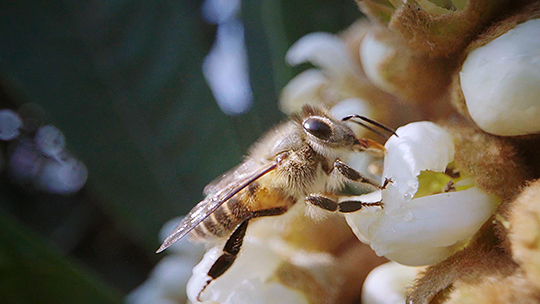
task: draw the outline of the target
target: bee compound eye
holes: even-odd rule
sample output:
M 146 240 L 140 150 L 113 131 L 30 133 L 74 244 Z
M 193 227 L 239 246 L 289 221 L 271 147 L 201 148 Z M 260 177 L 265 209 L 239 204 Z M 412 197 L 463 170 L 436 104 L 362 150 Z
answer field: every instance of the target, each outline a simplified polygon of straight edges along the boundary
M 309 118 L 304 121 L 303 126 L 304 130 L 316 137 L 325 140 L 330 138 L 332 134 L 332 129 L 329 124 L 324 121 L 320 119 L 314 118 Z

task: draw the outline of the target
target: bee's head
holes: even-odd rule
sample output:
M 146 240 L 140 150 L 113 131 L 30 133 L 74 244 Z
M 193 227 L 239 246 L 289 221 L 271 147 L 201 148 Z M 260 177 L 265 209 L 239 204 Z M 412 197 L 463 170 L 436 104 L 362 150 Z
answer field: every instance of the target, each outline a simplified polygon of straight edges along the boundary
M 302 113 L 301 122 L 302 129 L 306 136 L 307 143 L 317 151 L 324 155 L 336 154 L 338 150 L 359 151 L 365 151 L 380 155 L 384 153 L 384 147 L 380 144 L 372 140 L 361 138 L 357 138 L 351 128 L 342 120 L 337 122 L 325 109 L 304 105 Z

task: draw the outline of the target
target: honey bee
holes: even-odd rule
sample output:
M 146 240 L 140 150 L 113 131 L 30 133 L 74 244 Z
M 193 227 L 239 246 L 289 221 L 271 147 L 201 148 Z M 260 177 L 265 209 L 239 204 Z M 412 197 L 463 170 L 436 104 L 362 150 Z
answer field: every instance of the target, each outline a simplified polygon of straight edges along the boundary
M 260 141 L 253 145 L 248 155 L 242 163 L 206 186 L 204 190 L 205 198 L 192 209 L 165 240 L 157 252 L 161 252 L 188 233 L 193 240 L 209 241 L 227 238 L 221 255 L 208 271 L 209 280 L 199 293 L 199 297 L 209 283 L 221 275 L 233 264 L 240 250 L 249 222 L 258 217 L 282 215 L 298 201 L 304 200 L 308 203 L 332 212 L 353 212 L 367 206 L 382 206 L 382 202 L 343 201 L 339 202 L 324 194 L 329 193 L 335 194 L 348 181 L 366 183 L 382 190 L 389 181 L 381 185 L 363 176 L 340 160 L 355 152 L 366 152 L 381 157 L 384 153 L 384 147 L 371 139 L 357 138 L 348 125 L 348 121 L 357 123 L 377 133 L 381 133 L 362 122 L 369 123 L 395 135 L 394 131 L 379 123 L 359 115 L 352 115 L 339 120 L 334 119 L 326 109 L 305 105 L 300 113 L 293 115 L 290 120 L 269 131 Z

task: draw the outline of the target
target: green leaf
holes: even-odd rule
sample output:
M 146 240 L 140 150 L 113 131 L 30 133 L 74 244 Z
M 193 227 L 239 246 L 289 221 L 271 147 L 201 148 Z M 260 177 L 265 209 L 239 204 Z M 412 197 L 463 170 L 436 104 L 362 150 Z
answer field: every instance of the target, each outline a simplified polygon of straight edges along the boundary
M 0 212 L 0 302 L 8 304 L 31 303 L 48 303 L 93 304 L 121 303 L 121 298 L 118 292 L 109 288 L 63 257 L 53 250 L 37 236 L 11 218 Z

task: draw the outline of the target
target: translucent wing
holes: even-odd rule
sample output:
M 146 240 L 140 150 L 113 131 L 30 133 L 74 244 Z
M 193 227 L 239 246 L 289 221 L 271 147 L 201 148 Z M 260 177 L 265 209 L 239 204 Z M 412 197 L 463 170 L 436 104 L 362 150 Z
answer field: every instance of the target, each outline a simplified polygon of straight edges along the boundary
M 187 234 L 211 214 L 232 197 L 258 179 L 269 172 L 275 169 L 280 160 L 276 161 L 264 166 L 253 169 L 253 163 L 244 163 L 222 176 L 222 180 L 212 185 L 211 190 L 204 189 L 208 196 L 194 207 L 182 220 L 172 233 L 165 239 L 163 243 L 157 251 L 159 253 Z
M 223 189 L 228 188 L 233 185 L 242 180 L 248 176 L 252 176 L 253 172 L 260 168 L 260 164 L 256 163 L 253 159 L 249 159 L 237 166 L 231 169 L 214 180 L 205 186 L 203 192 L 205 196 L 210 196 Z

